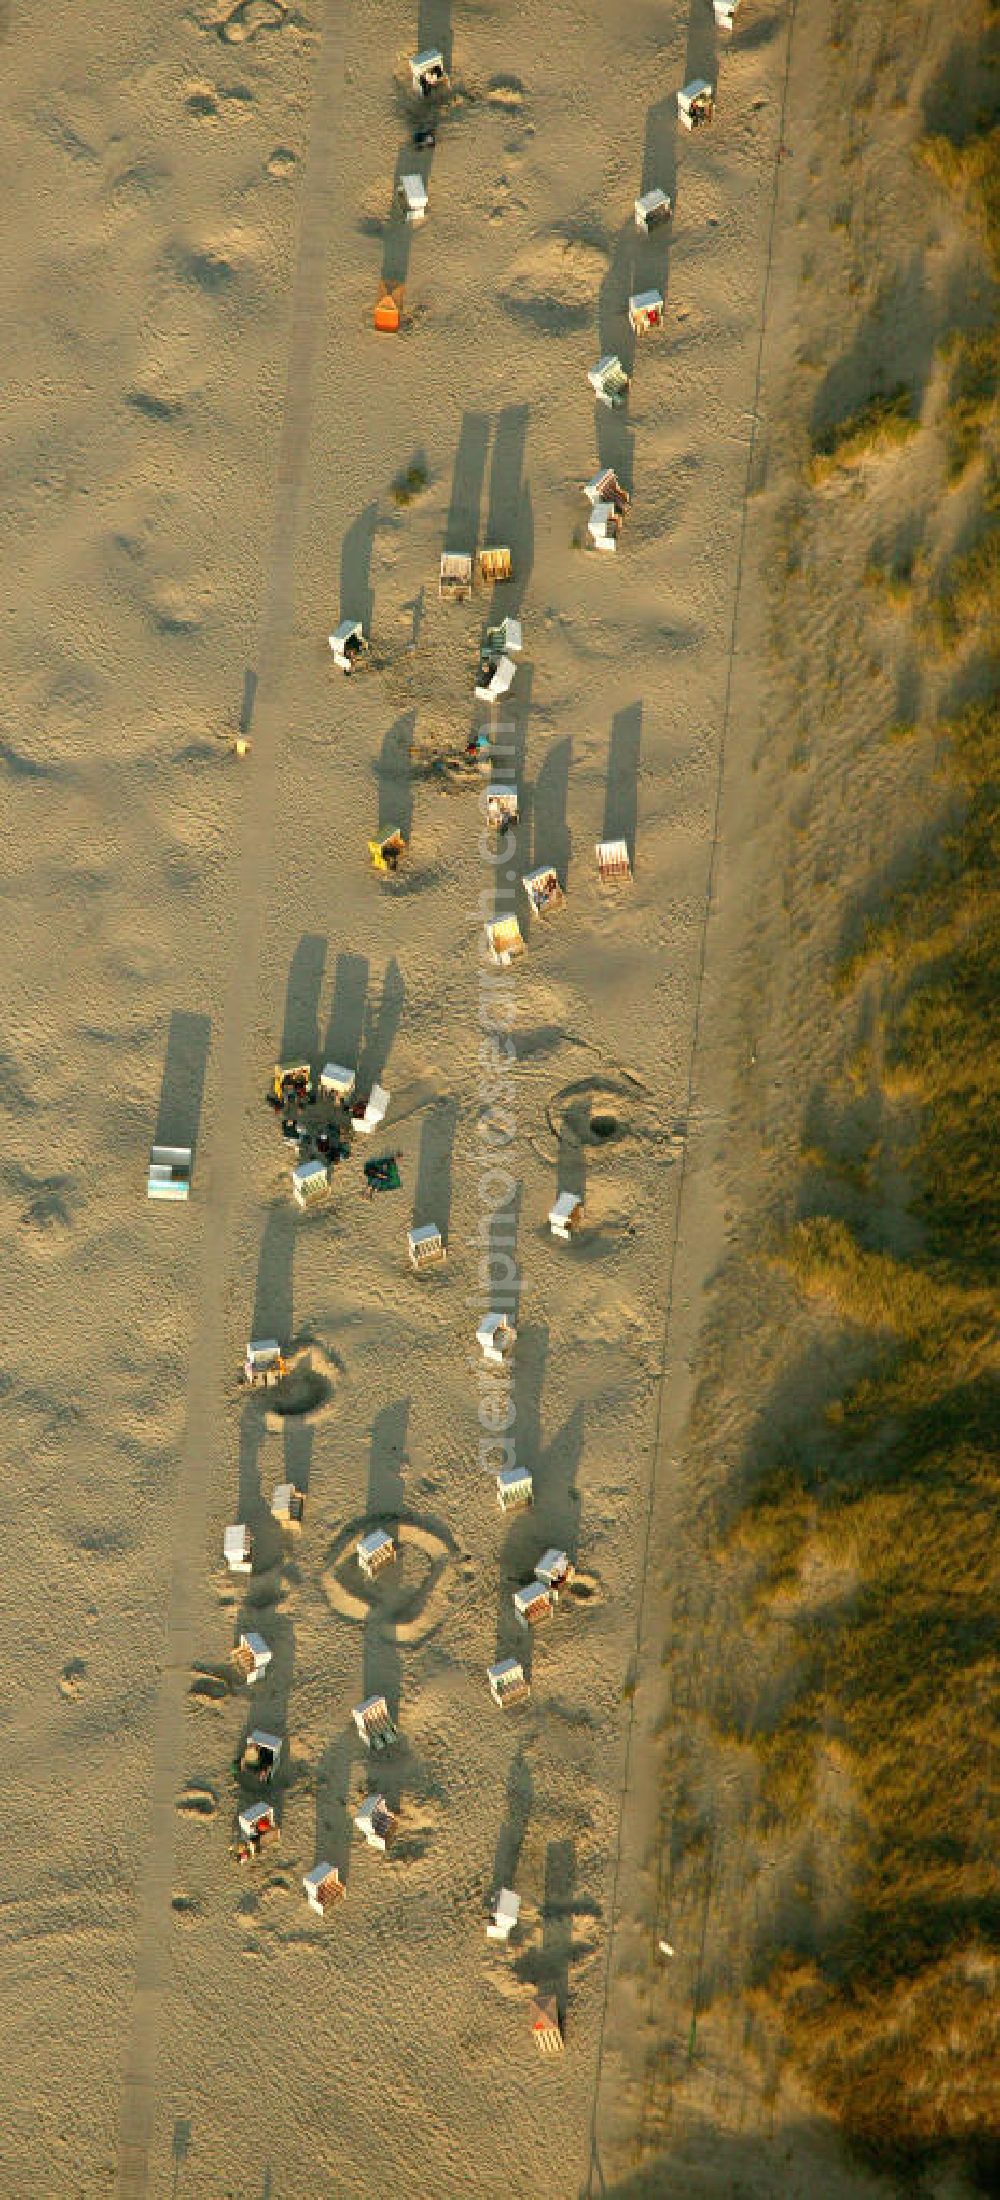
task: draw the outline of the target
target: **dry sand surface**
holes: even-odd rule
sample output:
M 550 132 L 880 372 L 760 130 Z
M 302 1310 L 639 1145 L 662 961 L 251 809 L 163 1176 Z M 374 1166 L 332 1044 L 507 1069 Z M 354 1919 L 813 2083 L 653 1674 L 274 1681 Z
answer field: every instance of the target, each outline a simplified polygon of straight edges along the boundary
M 611 2192 L 633 2163 L 651 2038 L 691 2012 L 694 1891 L 676 1987 L 655 1966 L 661 1638 L 655 1626 L 635 1691 L 638 1602 L 654 1490 L 653 1603 L 671 1572 L 670 1518 L 707 1280 L 740 1197 L 718 1162 L 746 1034 L 736 1007 L 755 910 L 778 892 L 750 714 L 729 707 L 739 568 L 752 604 L 765 547 L 746 497 L 775 199 L 773 292 L 788 305 L 797 267 L 783 129 L 798 183 L 821 136 L 811 29 L 782 124 L 789 16 L 747 0 L 745 29 L 717 61 L 709 7 L 454 7 L 455 102 L 432 158 L 430 221 L 410 239 L 407 333 L 378 340 L 369 326 L 397 157 L 405 143 L 404 54 L 448 29 L 449 9 L 278 4 L 50 6 L 42 26 L 16 1 L 5 9 L 10 424 L 3 761 L 6 854 L 3 1205 L 14 1256 L 4 1335 L 9 1814 L 3 1917 L 4 2194 L 349 2200 L 386 2181 L 416 2195 Z M 536 1511 L 504 1524 L 476 1459 L 481 971 L 474 913 L 488 884 L 475 797 L 408 775 L 409 743 L 466 740 L 481 608 L 438 604 L 439 551 L 510 541 L 526 646 L 512 701 L 523 798 L 517 863 L 555 861 L 569 904 L 531 936 L 516 978 L 517 1452 L 536 1473 Z M 272 1062 L 285 1051 L 384 1072 L 404 1190 L 365 1205 L 354 1158 L 322 1213 L 294 1212 L 280 1136 L 261 1102 Z M 766 2114 L 747 2081 L 744 2112 L 763 2148 L 779 2117 L 808 2172 L 734 2160 L 718 2101 L 701 2098 L 698 2159 L 664 2157 L 652 2191 L 864 2191 L 772 2090 Z M 277 1859 L 236 1869 L 232 1764 L 249 1706 L 218 1683 L 239 1624 L 251 1622 L 276 1652 L 249 1710 L 288 1739 Z M 534 1699 L 522 1715 L 492 1710 L 483 1669 L 514 1644 L 509 1589 L 548 1542 L 567 1546 L 593 1591 L 534 1644 Z M 404 1838 L 390 1863 L 351 1843 L 349 1813 L 367 1784 L 348 1710 L 375 1687 L 398 1699 L 403 1746 L 384 1777 Z M 283 1430 L 235 1382 L 246 1337 L 263 1332 L 315 1344 L 326 1390 L 317 1416 Z M 602 348 L 625 348 L 624 299 L 669 266 L 669 333 L 642 344 L 629 414 L 596 422 L 584 374 Z M 581 554 L 582 483 L 602 456 L 635 488 L 618 558 Z M 400 1581 L 366 1604 L 347 1563 L 348 1532 L 372 1518 L 407 1522 Z M 190 1207 L 147 1206 L 143 1172 L 153 1130 L 198 1141 Z M 324 644 L 341 614 L 370 618 L 381 667 L 345 683 Z M 636 884 L 614 905 L 600 900 L 593 843 L 619 831 L 635 836 Z M 672 95 L 688 76 L 720 76 L 714 129 L 677 140 Z M 526 2013 L 536 1983 L 560 1996 L 568 2051 L 552 2064 L 533 2053 Z M 509 1951 L 486 1946 L 482 1905 L 498 1873 L 522 1894 L 522 1933 Z M 305 1909 L 299 1875 L 326 1856 L 348 1875 L 348 1898 L 326 1926 Z M 447 1231 L 447 1270 L 418 1284 L 406 1270 L 405 1227 L 431 1218 Z M 412 822 L 410 870 L 384 885 L 366 867 L 371 832 Z M 638 188 L 677 189 L 673 233 L 641 244 L 629 218 Z M 223 1524 L 256 1523 L 263 1565 L 247 1585 L 222 1575 Z M 286 1476 L 309 1485 L 305 1530 L 282 1547 L 266 1502 Z M 586 1191 L 587 1232 L 560 1248 L 543 1220 L 565 1183 Z M 416 462 L 428 486 L 400 507 L 390 484 Z M 227 753 L 241 714 L 252 715 L 250 757 Z M 741 689 L 755 680 L 751 619 Z

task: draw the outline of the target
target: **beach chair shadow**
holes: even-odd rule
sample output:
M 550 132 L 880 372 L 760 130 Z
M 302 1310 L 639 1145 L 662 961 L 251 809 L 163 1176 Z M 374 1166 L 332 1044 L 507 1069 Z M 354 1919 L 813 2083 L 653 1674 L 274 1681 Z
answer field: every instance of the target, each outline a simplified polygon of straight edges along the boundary
M 281 1061 L 308 1060 L 311 1064 L 317 1062 L 319 1051 L 319 1007 L 327 955 L 327 941 L 320 936 L 306 934 L 300 940 L 291 961 L 287 982 L 281 1046 Z
M 478 544 L 481 510 L 490 428 L 489 416 L 478 411 L 463 414 L 456 451 L 444 547 L 449 552 L 474 555 Z
M 553 864 L 564 888 L 568 886 L 571 855 L 571 837 L 568 821 L 568 791 L 573 739 L 567 736 L 547 749 L 533 792 L 532 843 L 534 865 Z
M 340 570 L 340 617 L 360 620 L 367 638 L 371 634 L 373 614 L 372 565 L 379 506 L 374 501 L 364 509 L 347 529 L 342 540 Z
M 404 980 L 394 957 L 387 966 L 376 1009 L 369 996 L 365 1009 L 358 1060 L 358 1080 L 361 1091 L 369 1091 L 374 1083 L 382 1082 L 387 1073 L 393 1047 L 400 1025 L 405 999 Z
M 642 705 L 637 701 L 614 715 L 610 729 L 602 838 L 606 841 L 625 840 L 631 865 L 635 867 L 638 805 L 638 783 L 641 749 Z
M 398 827 L 408 842 L 412 836 L 413 801 L 410 753 L 416 722 L 416 713 L 411 711 L 395 721 L 384 737 L 375 769 L 378 787 L 378 833 L 381 840 Z
M 518 1333 L 512 1389 L 514 1416 L 512 1427 L 513 1456 L 508 1452 L 506 1463 L 527 1469 L 534 1479 L 534 1503 L 525 1510 L 513 1514 L 500 1553 L 495 1657 L 517 1656 L 530 1679 L 532 1667 L 532 1629 L 523 1627 L 514 1615 L 513 1590 L 529 1579 L 542 1548 L 537 1517 L 541 1444 L 541 1404 L 549 1342 L 549 1330 L 544 1324 L 533 1324 Z
M 492 1886 L 496 1891 L 502 1887 L 515 1888 L 520 1857 L 530 1818 L 534 1795 L 534 1782 L 524 1746 L 520 1744 L 509 1767 L 506 1789 L 506 1815 L 499 1832 L 494 1853 Z
M 498 609 L 517 614 L 533 569 L 534 545 L 533 507 L 529 486 L 524 477 L 526 446 L 530 409 L 526 404 L 503 409 L 497 418 L 493 441 L 488 502 L 487 537 L 489 544 L 509 547 L 512 555 L 512 581 L 504 583 L 496 599 Z
M 719 44 L 713 9 L 709 0 L 691 0 L 687 29 L 683 83 L 686 84 L 695 79 L 705 79 L 717 93 L 718 86 Z
M 450 76 L 452 67 L 452 9 L 451 0 L 419 0 L 417 19 L 417 52 L 423 52 L 432 49 L 440 49 L 443 56 L 445 70 Z
M 335 973 L 333 994 L 325 1041 L 325 1059 L 354 1069 L 359 1065 L 365 1026 L 369 981 L 369 964 L 366 957 L 351 953 L 338 955 Z
M 196 1148 L 198 1140 L 211 1035 L 211 1021 L 206 1015 L 175 1010 L 170 1017 L 158 1105 L 154 1143 L 158 1145 Z
M 451 1211 L 453 1147 L 458 1117 L 458 1101 L 449 1096 L 436 1102 L 425 1112 L 422 1123 L 413 1200 L 413 1227 L 418 1228 L 428 1223 L 436 1223 L 447 1245 Z

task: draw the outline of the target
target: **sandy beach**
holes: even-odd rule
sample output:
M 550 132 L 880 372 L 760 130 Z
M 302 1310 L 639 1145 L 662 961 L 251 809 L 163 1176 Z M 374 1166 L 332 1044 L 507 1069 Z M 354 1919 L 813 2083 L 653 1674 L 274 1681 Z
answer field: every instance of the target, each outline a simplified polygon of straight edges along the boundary
M 775 667 L 773 571 L 798 430 L 787 387 L 798 344 L 802 249 L 826 250 L 838 149 L 823 149 L 828 26 L 746 0 L 733 41 L 717 40 L 707 0 L 616 9 L 367 5 L 53 6 L 42 33 L 16 1 L 4 11 L 12 466 L 6 503 L 4 1216 L 11 1252 L 1 1399 L 8 1439 L 8 1842 L 3 1913 L 4 2192 L 14 2200 L 148 2194 L 151 2200 L 354 2200 L 380 2181 L 435 2196 L 549 2193 L 873 2195 L 893 2188 L 849 2165 L 822 2119 L 738 2034 L 753 1933 L 736 1782 L 710 1888 L 690 1857 L 664 1879 L 664 1776 L 684 1762 L 692 1815 L 727 1777 L 690 1727 L 705 1663 L 740 1654 L 702 1527 L 769 1369 L 753 1342 L 784 1304 L 730 1266 L 743 1224 L 783 1198 L 771 1155 L 798 1140 L 801 1060 L 823 1048 L 812 989 L 835 922 L 783 957 L 794 675 Z M 521 801 L 512 871 L 555 864 L 567 906 L 524 925 L 510 1063 L 499 1098 L 483 1055 L 482 897 L 494 893 L 474 774 L 453 785 L 432 767 L 485 721 L 471 690 L 490 611 L 522 619 L 525 643 L 505 719 Z M 314 1215 L 291 1202 L 288 1151 L 264 1099 L 275 1061 L 345 1062 L 392 1093 L 380 1151 L 399 1156 L 400 1192 L 361 1198 L 361 1141 Z M 515 1455 L 536 1477 L 533 1510 L 504 1519 L 479 1455 L 484 1173 L 491 1159 L 515 1179 Z M 485 1667 L 522 1647 L 510 1595 L 548 1545 L 567 1549 L 584 1587 L 530 1643 L 531 1703 L 504 1714 L 489 1701 Z M 405 57 L 440 42 L 454 83 L 429 161 L 429 220 L 408 234 L 388 214 L 414 122 Z M 850 729 L 810 849 L 861 877 L 893 785 L 884 754 L 849 792 Z M 237 1867 L 235 1757 L 249 1722 L 284 1737 L 278 1849 Z M 401 1822 L 393 1858 L 366 1851 L 350 1821 L 372 1780 L 349 1711 L 374 1691 L 397 1707 L 402 1742 L 378 1778 Z M 283 1419 L 236 1380 L 252 1335 L 310 1350 L 315 1408 Z M 438 601 L 441 551 L 509 543 L 513 583 L 462 605 Z M 583 551 L 583 481 L 610 463 L 633 495 L 614 558 Z M 402 1544 L 392 1592 L 361 1596 L 350 1551 L 365 1527 L 389 1522 Z M 190 1204 L 146 1202 L 153 1137 L 195 1146 Z M 688 2090 L 662 2076 L 708 1996 L 705 1950 L 721 2007 Z M 616 349 L 635 373 L 627 412 L 595 412 L 586 370 Z M 250 1624 L 275 1653 L 253 1693 L 229 1686 L 231 1646 Z M 300 1879 L 321 1858 L 339 1866 L 348 1894 L 327 1922 L 308 1912 Z M 374 663 L 345 681 L 326 644 L 340 618 L 362 619 Z M 394 338 L 371 327 L 380 274 L 405 267 L 407 326 Z M 719 85 L 711 129 L 677 130 L 675 90 L 700 75 Z M 521 1894 L 520 1930 L 507 1949 L 486 1944 L 485 1900 L 502 1883 Z M 528 2023 L 535 1991 L 558 1998 L 566 2052 L 537 2056 Z M 667 329 L 632 343 L 627 296 L 662 281 Z M 253 1577 L 226 1576 L 222 1529 L 248 1520 L 259 1542 Z M 399 825 L 411 844 L 398 878 L 373 876 L 366 843 Z M 670 229 L 639 236 L 632 200 L 655 183 L 676 200 Z M 627 838 L 634 882 L 602 893 L 594 844 Z M 308 1491 L 302 1533 L 282 1539 L 269 1497 L 287 1479 Z M 448 1264 L 416 1279 L 405 1233 L 434 1220 Z M 580 1236 L 557 1244 L 545 1216 L 561 1189 L 584 1198 Z M 825 641 L 801 624 L 787 646 L 801 663 Z M 936 296 L 961 271 L 944 238 Z M 916 288 L 900 327 L 920 342 Z

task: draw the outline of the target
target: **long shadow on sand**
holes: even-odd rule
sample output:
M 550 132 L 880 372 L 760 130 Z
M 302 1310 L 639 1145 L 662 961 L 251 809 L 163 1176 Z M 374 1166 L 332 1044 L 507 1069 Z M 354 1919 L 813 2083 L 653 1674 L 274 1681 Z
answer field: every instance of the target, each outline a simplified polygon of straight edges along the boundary
M 397 828 L 408 841 L 412 836 L 413 802 L 410 750 L 414 737 L 416 714 L 412 710 L 395 721 L 385 735 L 375 770 L 378 790 L 378 833 L 381 839 Z
M 496 1843 L 493 1865 L 493 1889 L 498 1890 L 502 1887 L 515 1888 L 517 1871 L 534 1799 L 534 1782 L 525 1749 L 522 1743 L 517 1748 L 509 1770 L 506 1789 L 507 1809 Z
M 422 1120 L 413 1202 L 413 1228 L 429 1223 L 436 1223 L 447 1245 L 450 1226 L 453 1148 L 458 1116 L 458 1102 L 449 1095 L 432 1104 L 426 1111 Z
M 382 1081 L 387 1073 L 393 1046 L 400 1027 L 405 1000 L 404 980 L 398 964 L 393 957 L 387 967 L 376 1003 L 369 994 L 365 1008 L 358 1064 L 358 1080 L 361 1091 L 368 1092 L 374 1083 Z
M 486 538 L 491 545 L 506 545 L 512 552 L 513 581 L 503 584 L 496 598 L 496 614 L 518 613 L 532 571 L 534 554 L 533 512 L 530 488 L 525 477 L 525 458 L 530 409 L 525 405 L 506 408 L 498 415 L 495 428 L 490 474 Z
M 348 952 L 337 956 L 332 1003 L 326 1032 L 324 1054 L 326 1059 L 356 1070 L 360 1061 L 367 1006 L 369 979 L 369 965 L 367 957 Z
M 473 555 L 478 545 L 483 491 L 490 430 L 489 415 L 479 412 L 466 412 L 462 417 L 452 478 L 452 485 L 445 535 L 445 550 L 452 553 Z
M 206 1015 L 175 1010 L 170 1018 L 155 1130 L 155 1144 L 195 1147 L 198 1139 L 211 1034 L 211 1021 Z
M 305 934 L 299 941 L 292 958 L 287 983 L 281 1045 L 281 1060 L 287 1062 L 301 1060 L 316 1063 L 319 1052 L 319 1007 L 327 956 L 327 941 L 319 935 Z
M 625 840 L 633 869 L 635 869 L 638 813 L 638 784 L 641 752 L 642 704 L 636 701 L 614 715 L 610 731 L 604 808 L 603 837 L 604 841 Z
M 378 502 L 373 502 L 364 509 L 346 530 L 342 541 L 340 571 L 340 617 L 361 620 L 366 636 L 371 634 L 374 607 L 371 574 L 378 515 Z
M 568 820 L 568 797 L 572 739 L 568 736 L 548 747 L 533 792 L 532 841 L 534 866 L 553 864 L 564 888 L 568 887 L 571 856 L 571 838 Z

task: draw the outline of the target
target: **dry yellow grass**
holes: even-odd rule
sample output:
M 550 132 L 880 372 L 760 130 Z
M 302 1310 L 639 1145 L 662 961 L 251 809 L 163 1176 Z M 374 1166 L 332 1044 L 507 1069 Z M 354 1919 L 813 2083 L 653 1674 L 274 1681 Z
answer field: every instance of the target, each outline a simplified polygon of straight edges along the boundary
M 758 1558 L 758 1612 L 782 1617 L 790 1642 L 791 1700 L 756 1742 L 766 1797 L 805 1826 L 813 1807 L 821 1750 L 837 1747 L 858 1805 L 843 1833 L 839 1867 L 854 1899 L 805 1960 L 800 1947 L 781 1950 L 760 1993 L 813 2089 L 850 2137 L 907 2177 L 937 2148 L 957 2148 L 971 2171 L 995 2179 L 1000 1919 L 991 1833 L 998 1666 L 996 1515 L 1000 1481 L 1000 1203 L 996 1167 L 1000 1122 L 996 1053 L 1000 983 L 1000 707 L 975 702 L 941 730 L 953 822 L 837 975 L 842 1004 L 877 963 L 885 1000 L 884 1134 L 862 1160 L 811 1144 L 802 1157 L 840 1205 L 798 1224 L 780 1256 L 806 1294 L 820 1298 L 867 1357 L 867 1369 L 828 1410 L 816 1469 L 780 1463 L 759 1481 L 738 1537 Z M 1000 626 L 996 484 L 986 467 L 977 538 L 950 566 L 920 622 L 944 647 L 988 651 Z M 945 425 L 951 476 L 964 471 L 995 422 L 996 342 L 968 337 L 954 353 Z M 936 175 L 962 192 L 996 262 L 1000 132 L 986 129 L 959 146 L 937 136 L 921 148 Z M 912 433 L 915 422 L 904 392 L 834 429 L 810 462 L 812 481 Z M 851 1554 L 852 1586 L 815 1613 L 797 1591 L 817 1553 L 831 1563 Z M 908 1216 L 905 1253 L 889 1251 L 902 1183 Z

